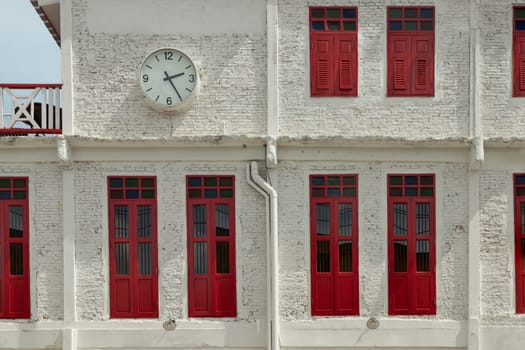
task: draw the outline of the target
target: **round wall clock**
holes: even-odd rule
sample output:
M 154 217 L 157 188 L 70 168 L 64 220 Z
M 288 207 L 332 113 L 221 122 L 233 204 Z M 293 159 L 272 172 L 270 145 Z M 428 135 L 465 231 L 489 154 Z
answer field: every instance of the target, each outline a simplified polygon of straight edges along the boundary
M 147 55 L 140 68 L 139 75 L 139 85 L 148 102 L 158 109 L 171 111 L 176 110 L 180 110 L 188 107 L 195 98 L 199 89 L 199 75 L 195 63 L 185 54 L 179 50 L 171 48 L 161 48 Z

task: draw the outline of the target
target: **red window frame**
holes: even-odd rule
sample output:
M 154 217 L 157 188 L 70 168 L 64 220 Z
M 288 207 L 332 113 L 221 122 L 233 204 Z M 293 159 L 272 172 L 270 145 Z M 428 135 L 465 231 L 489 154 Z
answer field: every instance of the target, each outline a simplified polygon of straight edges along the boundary
M 435 31 L 435 8 L 430 6 L 424 7 L 387 7 L 387 83 L 387 97 L 412 96 L 434 96 L 434 61 L 435 49 L 434 45 Z
M 156 177 L 152 176 L 109 176 L 108 181 L 109 223 L 110 298 L 110 318 L 158 318 L 158 263 Z
M 516 280 L 516 313 L 525 313 L 525 174 L 514 174 L 514 215 L 515 237 L 515 258 Z
M 513 9 L 513 78 L 513 97 L 525 97 L 525 6 L 514 6 Z
M 358 178 L 355 174 L 339 175 L 310 175 L 310 218 L 311 264 L 311 288 L 312 316 L 359 315 L 358 237 Z
M 186 178 L 187 192 L 188 291 L 189 307 L 189 317 L 233 317 L 237 316 L 236 295 L 235 229 L 235 176 L 219 176 L 189 175 Z
M 358 16 L 357 7 L 310 7 L 309 12 L 310 44 L 310 89 L 312 97 L 333 96 L 358 96 L 358 51 L 357 44 Z
M 0 319 L 25 319 L 30 318 L 30 298 L 29 233 L 28 186 L 28 177 L 0 177 L 0 276 Z
M 387 179 L 388 183 L 388 256 L 389 285 L 388 290 L 389 308 L 389 315 L 436 315 L 435 236 L 435 174 L 390 174 Z

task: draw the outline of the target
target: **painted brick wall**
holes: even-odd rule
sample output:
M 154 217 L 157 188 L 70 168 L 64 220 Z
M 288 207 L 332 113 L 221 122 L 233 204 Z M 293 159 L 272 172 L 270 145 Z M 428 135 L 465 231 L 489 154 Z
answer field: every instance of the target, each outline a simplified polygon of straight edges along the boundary
M 481 320 L 483 324 L 492 326 L 499 325 L 525 325 L 525 319 L 515 314 L 515 276 L 514 251 L 513 182 L 512 171 L 485 171 L 480 178 L 480 185 L 481 191 L 480 200 L 481 204 L 480 219 L 481 226 L 480 233 L 481 288 Z
M 31 306 L 32 319 L 47 320 L 63 320 L 63 280 L 62 257 L 62 177 L 60 168 L 56 164 L 48 163 L 44 164 L 40 163 L 20 165 L 3 163 L 0 172 L 0 176 L 29 176 L 29 190 L 30 260 L 31 272 L 30 276 Z
M 466 136 L 468 131 L 469 49 L 469 1 L 464 0 L 458 1 L 372 0 L 349 1 L 339 0 L 283 0 L 279 2 L 280 64 L 280 101 L 281 111 L 280 126 L 282 135 L 297 137 L 308 135 L 312 137 L 333 136 L 353 137 L 358 136 L 399 137 L 409 139 L 445 138 Z M 359 97 L 310 98 L 308 6 L 357 6 L 359 15 L 358 50 Z M 435 97 L 386 98 L 386 6 L 420 6 L 431 5 L 436 7 L 435 66 Z
M 525 1 L 515 1 L 505 0 L 497 1 L 483 0 L 480 13 L 481 57 L 480 71 L 481 93 L 481 108 L 483 119 L 483 131 L 485 137 L 500 138 L 525 137 L 525 99 L 521 97 L 512 98 L 512 83 L 513 79 L 512 66 L 512 41 L 513 26 L 512 28 L 513 5 L 525 5 Z
M 74 105 L 75 111 L 74 133 L 85 136 L 112 138 L 151 138 L 175 136 L 230 135 L 262 135 L 266 130 L 266 33 L 198 34 L 199 28 L 195 28 L 196 34 L 143 34 L 109 33 L 98 28 L 95 33 L 90 30 L 88 14 L 88 0 L 74 0 L 73 5 L 73 58 Z M 183 51 L 201 65 L 201 92 L 191 109 L 183 113 L 164 113 L 156 111 L 147 104 L 138 86 L 138 70 L 144 57 L 152 51 L 162 47 L 174 47 Z M 160 12 L 173 12 L 173 21 L 177 21 L 177 3 L 183 0 L 164 2 L 165 6 Z M 136 10 L 135 6 L 123 4 L 121 10 L 122 22 L 126 19 L 127 11 Z M 205 1 L 194 1 L 197 19 Z M 267 16 L 264 11 L 260 16 Z
M 185 176 L 192 174 L 233 174 L 236 178 L 236 221 L 238 313 L 238 319 L 249 321 L 262 320 L 266 314 L 266 255 L 265 216 L 260 214 L 265 212 L 264 199 L 246 183 L 246 163 L 209 164 L 187 163 L 108 164 L 89 162 L 76 164 L 77 208 L 76 266 L 77 270 L 77 301 L 79 318 L 85 320 L 98 320 L 108 318 L 108 232 L 106 183 L 108 175 L 157 175 L 158 201 L 159 281 L 160 319 L 174 318 L 178 320 L 187 318 L 187 282 L 186 209 Z
M 436 239 L 437 319 L 464 320 L 467 315 L 467 167 L 462 164 L 433 165 L 429 164 L 360 163 L 330 163 L 294 162 L 282 162 L 279 172 L 278 187 L 281 208 L 280 215 L 281 317 L 285 320 L 310 320 L 310 278 L 309 199 L 308 174 L 340 173 L 359 174 L 359 200 L 358 204 L 359 230 L 360 311 L 361 316 L 370 317 L 387 316 L 387 275 L 386 175 L 393 173 L 436 173 Z

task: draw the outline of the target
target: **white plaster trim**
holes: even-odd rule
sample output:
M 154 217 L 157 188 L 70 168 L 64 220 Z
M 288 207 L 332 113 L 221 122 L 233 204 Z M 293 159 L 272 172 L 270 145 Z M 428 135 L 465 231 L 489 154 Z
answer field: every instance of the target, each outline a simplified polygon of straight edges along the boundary
M 360 317 L 349 319 L 321 319 L 313 321 L 282 321 L 282 347 L 317 347 L 321 348 L 336 347 L 419 347 L 423 348 L 446 347 L 466 347 L 467 329 L 466 321 L 435 320 L 390 318 L 379 318 L 380 325 L 378 329 L 371 330 L 366 327 L 367 318 Z

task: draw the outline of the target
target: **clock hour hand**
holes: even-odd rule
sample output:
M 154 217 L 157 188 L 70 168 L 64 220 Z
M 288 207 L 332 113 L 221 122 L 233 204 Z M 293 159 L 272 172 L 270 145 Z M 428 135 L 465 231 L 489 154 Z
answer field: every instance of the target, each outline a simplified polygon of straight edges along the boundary
M 182 98 L 176 87 L 173 83 L 172 81 L 173 77 L 170 77 L 166 70 L 165 72 L 164 70 L 165 78 L 162 80 L 167 81 L 165 80 L 169 81 L 169 82 L 174 89 L 177 94 L 178 98 L 179 96 L 180 101 L 182 101 Z

